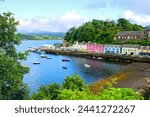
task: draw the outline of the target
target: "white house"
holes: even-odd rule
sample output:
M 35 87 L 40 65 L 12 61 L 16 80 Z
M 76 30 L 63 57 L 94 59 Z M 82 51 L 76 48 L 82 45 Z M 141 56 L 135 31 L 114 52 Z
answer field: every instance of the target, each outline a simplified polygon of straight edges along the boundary
M 75 51 L 79 51 L 80 50 L 80 46 L 78 41 L 76 41 L 76 43 L 75 41 L 71 47 L 70 45 L 70 50 Z
M 139 51 L 138 51 L 140 46 L 139 45 L 131 44 L 123 44 L 122 49 L 122 54 L 129 55 L 138 55 Z
M 83 42 L 79 42 L 78 41 L 74 42 L 74 43 L 70 48 L 70 50 L 75 51 L 81 51 L 85 52 L 87 49 L 87 43 Z
M 53 45 L 44 45 L 39 48 L 43 50 L 51 49 L 55 49 Z

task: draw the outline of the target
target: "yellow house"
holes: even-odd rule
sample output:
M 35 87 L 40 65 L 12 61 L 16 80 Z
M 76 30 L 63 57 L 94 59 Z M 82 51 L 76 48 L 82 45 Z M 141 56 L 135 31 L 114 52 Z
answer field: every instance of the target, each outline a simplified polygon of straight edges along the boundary
M 122 54 L 127 55 L 138 55 L 139 51 L 139 47 L 141 47 L 139 45 L 131 44 L 124 44 L 122 47 Z
M 150 46 L 140 46 L 138 51 L 139 53 L 139 55 L 144 56 L 150 56 Z

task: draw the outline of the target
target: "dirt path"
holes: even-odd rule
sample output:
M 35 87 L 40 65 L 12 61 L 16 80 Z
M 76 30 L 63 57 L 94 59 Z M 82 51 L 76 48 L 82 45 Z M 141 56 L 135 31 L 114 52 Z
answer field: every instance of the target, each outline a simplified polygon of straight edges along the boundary
M 147 78 L 150 80 L 150 64 L 148 63 L 133 63 L 128 65 L 127 66 L 124 71 L 122 71 L 114 75 L 110 76 L 110 77 L 100 81 L 100 82 L 95 83 L 90 86 L 90 90 L 94 93 L 97 93 L 99 90 L 101 86 L 105 87 L 107 82 L 109 82 L 113 79 L 116 79 L 117 84 L 113 86 L 115 87 L 132 88 L 137 91 L 139 89 L 144 87 L 148 85 L 147 81 L 144 79 Z

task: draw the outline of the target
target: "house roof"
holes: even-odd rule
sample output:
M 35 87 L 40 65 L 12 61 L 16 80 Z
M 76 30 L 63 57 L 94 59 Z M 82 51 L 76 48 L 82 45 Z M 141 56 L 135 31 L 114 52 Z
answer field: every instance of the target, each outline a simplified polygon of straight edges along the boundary
M 139 48 L 141 46 L 137 44 L 123 44 L 122 48 L 123 47 L 128 48 Z
M 148 50 L 150 50 L 150 46 L 140 46 L 139 49 Z
M 105 47 L 121 47 L 122 45 L 110 44 L 104 44 Z
M 116 36 L 120 36 L 131 35 L 139 35 L 143 34 L 143 31 L 120 31 L 122 32 L 118 32 L 116 35 Z

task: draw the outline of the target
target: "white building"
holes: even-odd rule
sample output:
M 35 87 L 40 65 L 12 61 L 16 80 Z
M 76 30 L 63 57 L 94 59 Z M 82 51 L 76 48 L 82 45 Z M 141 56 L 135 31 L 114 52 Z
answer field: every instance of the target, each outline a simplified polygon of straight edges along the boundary
M 70 50 L 75 51 L 81 51 L 86 52 L 87 50 L 87 43 L 83 42 L 79 42 L 78 41 L 74 42 L 74 43 L 70 48 Z
M 138 52 L 139 45 L 131 44 L 124 44 L 122 47 L 122 54 L 129 55 L 138 55 L 139 51 Z
M 56 48 L 52 45 L 44 45 L 39 48 L 43 50 L 51 49 L 52 50 Z

